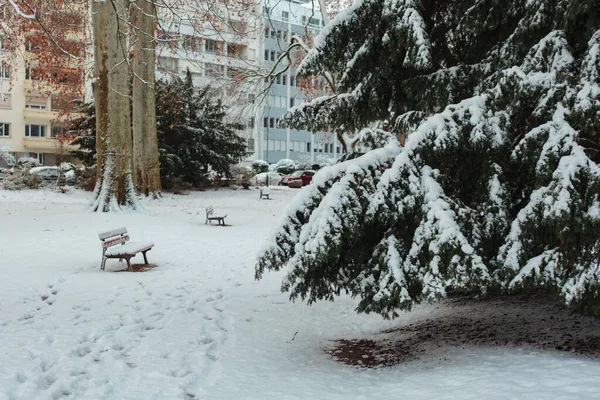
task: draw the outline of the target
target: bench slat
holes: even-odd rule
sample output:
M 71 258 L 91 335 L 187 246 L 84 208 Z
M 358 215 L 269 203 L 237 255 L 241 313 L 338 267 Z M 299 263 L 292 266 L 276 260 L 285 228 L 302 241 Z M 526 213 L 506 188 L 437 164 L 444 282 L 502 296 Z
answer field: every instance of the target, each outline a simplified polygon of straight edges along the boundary
M 103 247 L 104 249 L 108 249 L 108 248 L 122 243 L 130 240 L 129 236 L 130 235 L 126 234 L 125 235 L 117 237 L 112 239 L 108 239 L 103 242 Z
M 142 241 L 138 242 L 128 242 L 127 244 L 119 246 L 115 246 L 107 250 L 105 254 L 106 257 L 113 258 L 124 255 L 133 255 L 142 251 L 147 250 L 153 247 L 154 243 L 147 241 Z
M 127 234 L 127 230 L 125 226 L 120 228 L 109 231 L 99 233 L 99 239 L 104 240 L 111 237 L 120 235 Z

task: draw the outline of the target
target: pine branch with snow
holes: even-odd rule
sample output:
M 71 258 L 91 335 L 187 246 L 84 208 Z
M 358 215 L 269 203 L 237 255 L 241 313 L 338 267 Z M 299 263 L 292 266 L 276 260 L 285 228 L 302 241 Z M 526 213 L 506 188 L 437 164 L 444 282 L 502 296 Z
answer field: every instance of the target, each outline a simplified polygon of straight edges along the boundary
M 314 187 L 302 192 L 280 222 L 272 239 L 259 255 L 257 277 L 267 269 L 288 268 L 282 289 L 311 302 L 321 299 L 331 299 L 345 291 L 359 299 L 358 310 L 392 317 L 420 302 L 446 296 L 450 290 L 478 295 L 544 286 L 559 293 L 567 303 L 600 302 L 600 134 L 600 11 L 587 0 L 486 1 L 434 2 L 361 0 L 326 27 L 302 65 L 305 75 L 332 69 L 340 78 L 340 93 L 290 110 L 285 121 L 292 126 L 358 129 L 383 121 L 394 129 L 409 129 L 404 149 L 393 156 L 389 145 L 335 166 Z M 380 155 L 396 158 L 391 166 Z

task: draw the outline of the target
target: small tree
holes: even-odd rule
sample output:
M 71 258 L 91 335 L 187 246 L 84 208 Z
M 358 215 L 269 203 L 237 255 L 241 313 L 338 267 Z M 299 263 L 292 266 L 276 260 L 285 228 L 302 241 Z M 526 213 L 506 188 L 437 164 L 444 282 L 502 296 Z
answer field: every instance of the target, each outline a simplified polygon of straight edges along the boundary
M 281 159 L 273 166 L 273 170 L 276 172 L 286 175 L 291 173 L 295 171 L 296 169 L 296 164 L 293 160 L 289 159 Z
M 67 121 L 66 126 L 67 132 L 77 135 L 71 144 L 74 148 L 70 151 L 72 156 L 82 161 L 86 166 L 90 167 L 96 164 L 96 124 L 95 107 L 93 103 L 79 103 L 80 111 L 79 109 L 80 116 Z
M 243 159 L 248 154 L 245 140 L 236 133 L 243 128 L 242 124 L 227 122 L 225 110 L 220 100 L 215 98 L 210 87 L 194 90 L 191 74 L 188 69 L 185 80 L 176 78 L 171 83 L 159 82 L 157 99 L 158 131 L 161 165 L 161 173 L 165 188 L 172 184 L 175 178 L 180 177 L 184 182 L 197 187 L 204 184 L 204 176 L 211 169 L 221 175 L 231 177 L 230 167 Z
M 269 163 L 264 160 L 256 160 L 252 162 L 252 168 L 256 174 L 257 173 L 267 172 L 269 168 Z
M 15 163 L 15 158 L 10 154 L 8 149 L 5 144 L 1 143 L 0 146 L 0 160 L 2 160 L 7 164 L 11 165 Z

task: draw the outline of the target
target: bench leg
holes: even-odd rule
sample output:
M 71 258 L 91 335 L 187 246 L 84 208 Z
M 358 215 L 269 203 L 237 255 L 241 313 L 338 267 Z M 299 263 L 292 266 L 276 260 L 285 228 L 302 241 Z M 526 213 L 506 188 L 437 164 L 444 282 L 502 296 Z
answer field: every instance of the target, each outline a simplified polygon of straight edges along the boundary
M 126 257 L 125 260 L 126 258 L 128 269 L 128 271 L 132 271 L 132 269 L 130 261 L 130 257 Z
M 103 256 L 101 266 L 101 270 L 105 270 L 105 266 L 107 258 Z
M 148 265 L 148 262 L 146 254 L 147 250 L 145 252 L 144 250 L 142 254 L 143 254 L 145 264 Z

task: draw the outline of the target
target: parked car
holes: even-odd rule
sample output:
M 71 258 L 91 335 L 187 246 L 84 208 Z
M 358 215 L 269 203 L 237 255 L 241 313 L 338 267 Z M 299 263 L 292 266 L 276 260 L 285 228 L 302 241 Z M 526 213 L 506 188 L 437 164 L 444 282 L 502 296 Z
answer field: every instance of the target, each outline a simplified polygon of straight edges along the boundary
M 302 186 L 306 186 L 306 185 L 310 184 L 315 173 L 315 171 L 309 170 L 303 171 L 305 170 L 298 170 L 289 175 L 283 177 L 279 185 L 288 185 L 290 181 L 298 180 L 302 180 Z
M 255 184 L 258 185 L 265 185 L 267 176 L 268 176 L 269 180 L 269 185 L 278 185 L 282 179 L 282 175 L 278 173 L 274 172 L 264 172 L 256 175 L 253 179 Z
M 48 181 L 46 182 L 56 181 L 59 175 L 59 167 L 53 166 L 47 166 L 43 167 L 35 167 L 29 170 L 29 173 L 39 176 L 42 181 Z M 65 184 L 71 186 L 75 185 L 76 176 L 74 170 L 70 170 L 62 173 L 65 178 Z

